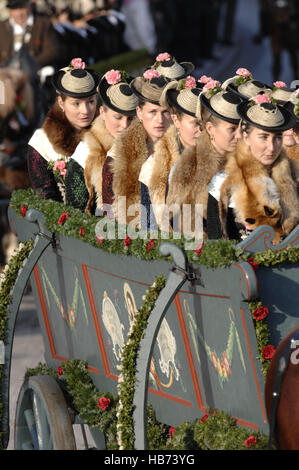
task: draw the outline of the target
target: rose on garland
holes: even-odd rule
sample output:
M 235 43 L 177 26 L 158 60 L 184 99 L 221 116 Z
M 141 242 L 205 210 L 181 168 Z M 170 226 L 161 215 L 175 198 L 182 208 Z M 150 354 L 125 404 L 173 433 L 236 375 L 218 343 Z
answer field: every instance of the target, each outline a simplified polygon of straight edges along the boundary
M 169 438 L 172 438 L 174 435 L 176 431 L 176 428 L 173 426 L 172 425 L 169 429 Z
M 247 446 L 247 448 L 252 446 L 256 444 L 257 442 L 257 437 L 253 436 L 249 436 L 245 441 L 244 444 L 246 448 Z
M 147 251 L 150 251 L 153 247 L 155 244 L 156 239 L 151 239 L 147 244 Z
M 58 366 L 57 369 L 57 374 L 60 378 L 63 374 L 63 370 L 62 366 Z
M 22 217 L 26 217 L 25 216 L 28 210 L 28 207 L 25 205 L 23 205 L 22 207 L 21 205 L 20 212 L 22 216 Z
M 265 306 L 260 306 L 254 310 L 252 314 L 255 319 L 258 320 L 262 320 L 266 318 L 267 317 L 269 313 L 269 309 Z
M 65 212 L 66 213 L 62 213 L 59 218 L 58 223 L 59 225 L 63 225 L 69 216 L 69 213 Z
M 209 415 L 210 414 L 206 413 L 201 417 L 200 422 L 202 423 L 206 422 L 209 417 Z
M 255 272 L 258 269 L 259 265 L 252 257 L 249 257 L 247 261 L 253 268 Z
M 126 236 L 125 240 L 124 238 L 124 245 L 125 247 L 129 247 L 131 243 L 131 238 L 129 236 Z
M 111 398 L 107 398 L 103 396 L 103 397 L 100 398 L 97 405 L 100 409 L 104 411 L 109 408 L 111 400 L 109 399 Z
M 273 345 L 268 345 L 264 347 L 262 351 L 262 356 L 264 360 L 268 360 L 273 358 L 275 351 L 275 349 Z

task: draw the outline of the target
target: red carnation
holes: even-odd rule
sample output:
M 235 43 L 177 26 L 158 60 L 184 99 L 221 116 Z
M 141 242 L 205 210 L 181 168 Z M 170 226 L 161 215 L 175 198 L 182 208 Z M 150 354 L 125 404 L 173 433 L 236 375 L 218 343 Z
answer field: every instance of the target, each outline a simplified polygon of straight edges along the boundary
M 269 311 L 267 307 L 265 306 L 261 306 L 259 307 L 253 311 L 253 315 L 256 320 L 261 320 L 267 317 L 269 313 Z
M 84 233 L 85 227 L 80 227 L 79 231 L 79 235 L 83 237 L 84 237 Z
M 29 208 L 25 205 L 23 205 L 22 207 L 21 205 L 20 212 L 23 217 L 25 217 L 26 213 L 28 209 Z
M 256 444 L 257 440 L 257 437 L 253 436 L 251 436 L 247 438 L 244 443 L 245 447 L 250 447 Z
M 104 241 L 104 236 L 103 235 L 99 235 L 98 237 L 97 235 L 98 245 L 101 246 Z
M 151 249 L 154 245 L 156 240 L 154 239 L 152 239 L 148 242 L 147 247 L 147 251 L 150 251 Z
M 63 374 L 63 369 L 60 365 L 58 368 L 57 366 L 57 372 L 58 376 L 62 376 Z
M 124 246 L 128 247 L 129 246 L 131 242 L 131 238 L 129 236 L 126 236 L 125 240 L 124 238 Z
M 202 253 L 202 250 L 204 245 L 204 241 L 200 242 L 196 247 L 195 250 L 194 250 L 198 257 L 200 257 Z
M 176 428 L 173 426 L 172 425 L 169 429 L 169 437 L 172 438 L 176 431 Z
M 262 355 L 263 359 L 267 360 L 272 358 L 275 352 L 275 348 L 271 345 L 267 345 L 269 346 L 265 346 L 262 351 Z
M 209 417 L 210 416 L 206 413 L 205 413 L 200 420 L 201 423 L 204 423 Z
M 101 410 L 105 410 L 109 407 L 111 399 L 110 401 L 110 399 L 105 397 L 101 397 L 99 400 L 98 404 L 97 405 Z
M 58 224 L 63 225 L 68 217 L 69 217 L 69 214 L 67 213 L 62 213 L 59 218 L 58 223 Z
M 259 265 L 251 256 L 250 258 L 247 259 L 249 260 L 247 260 L 250 265 L 251 265 L 255 272 L 258 269 Z

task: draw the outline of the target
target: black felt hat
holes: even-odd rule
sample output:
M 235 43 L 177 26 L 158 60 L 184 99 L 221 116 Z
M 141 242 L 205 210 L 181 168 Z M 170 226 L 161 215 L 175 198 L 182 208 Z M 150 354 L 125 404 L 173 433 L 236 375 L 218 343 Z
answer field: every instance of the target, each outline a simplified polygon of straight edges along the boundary
M 226 90 L 222 90 L 213 95 L 210 99 L 203 92 L 200 96 L 201 104 L 211 112 L 212 114 L 221 119 L 234 124 L 238 124 L 240 120 L 237 110 L 237 106 L 242 102 L 241 98 L 235 94 L 231 92 Z
M 295 115 L 290 112 L 283 106 L 276 105 L 270 102 L 258 104 L 252 104 L 252 100 L 247 100 L 238 105 L 237 110 L 241 119 L 253 126 L 269 132 L 282 132 L 291 128 L 295 127 L 296 121 Z
M 8 0 L 6 4 L 6 7 L 9 9 L 13 9 L 22 8 L 30 4 L 31 2 L 31 0 Z
M 202 90 L 196 87 L 194 88 L 185 88 L 181 90 L 172 89 L 168 89 L 166 93 L 167 100 L 170 105 L 175 108 L 184 113 L 195 117 L 197 109 L 198 104 L 199 96 Z
M 109 84 L 105 76 L 101 80 L 98 88 L 100 96 L 104 104 L 109 108 L 119 113 L 130 116 L 134 116 L 136 113 L 136 108 L 138 105 L 138 99 L 131 89 L 130 84 L 134 77 L 129 77 L 117 83 L 113 84 Z
M 248 80 L 240 85 L 236 85 L 233 81 L 227 85 L 227 90 L 235 93 L 239 96 L 244 100 L 247 100 L 253 96 L 254 96 L 261 92 L 265 92 L 265 90 L 270 90 L 273 88 L 272 87 L 260 81 L 256 80 Z
M 141 76 L 137 77 L 132 81 L 130 85 L 132 89 L 135 94 L 140 100 L 149 102 L 155 104 L 160 105 L 160 100 L 164 89 L 169 83 L 168 79 L 161 75 L 162 76 L 151 78 L 153 79 L 147 79 Z
M 98 72 L 92 69 L 86 69 L 74 68 L 72 69 L 67 67 L 58 71 L 53 75 L 52 80 L 53 85 L 58 93 L 77 98 L 84 98 L 96 94 L 100 78 Z

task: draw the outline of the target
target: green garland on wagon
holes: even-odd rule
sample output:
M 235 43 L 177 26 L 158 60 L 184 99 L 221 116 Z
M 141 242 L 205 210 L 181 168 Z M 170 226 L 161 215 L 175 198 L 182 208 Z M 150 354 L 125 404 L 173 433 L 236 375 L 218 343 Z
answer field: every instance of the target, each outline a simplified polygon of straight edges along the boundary
M 28 258 L 29 254 L 33 247 L 33 240 L 29 240 L 24 243 L 20 243 L 18 247 L 14 252 L 8 264 L 0 275 L 0 341 L 5 344 L 6 340 L 6 329 L 8 308 L 12 300 L 11 291 L 15 284 L 19 271 L 22 267 L 25 260 Z M 0 424 L 1 422 L 0 430 L 1 448 L 3 448 L 2 437 L 2 430 L 3 408 L 2 393 L 0 396 Z M 2 385 L 3 377 L 3 364 L 0 364 L 0 382 Z

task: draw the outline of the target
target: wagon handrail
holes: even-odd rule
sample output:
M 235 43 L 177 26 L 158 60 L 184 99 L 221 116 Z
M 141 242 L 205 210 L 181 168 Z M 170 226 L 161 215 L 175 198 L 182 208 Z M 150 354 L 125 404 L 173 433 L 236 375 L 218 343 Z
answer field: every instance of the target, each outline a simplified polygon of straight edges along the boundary
M 134 407 L 134 414 L 133 412 L 135 443 L 134 448 L 137 450 L 143 450 L 147 448 L 146 428 L 146 409 L 150 364 L 153 350 L 162 321 L 167 311 L 175 296 L 184 283 L 188 280 L 190 272 L 185 252 L 177 246 L 168 242 L 164 242 L 159 249 L 160 253 L 164 256 L 172 256 L 175 265 L 171 272 L 163 289 L 157 299 L 155 306 L 150 315 L 150 321 L 141 340 L 136 362 L 136 378 L 133 401 Z
M 45 217 L 43 213 L 34 209 L 29 209 L 24 217 L 28 222 L 37 224 L 38 228 L 32 249 L 19 272 L 17 279 L 11 293 L 12 300 L 8 308 L 4 359 L 3 370 L 2 400 L 5 405 L 3 409 L 3 417 L 2 421 L 3 429 L 3 448 L 7 448 L 9 440 L 10 429 L 9 422 L 9 390 L 11 366 L 12 353 L 14 332 L 19 309 L 26 285 L 34 268 L 42 254 L 49 245 L 54 243 L 54 237 L 48 230 L 45 225 Z

